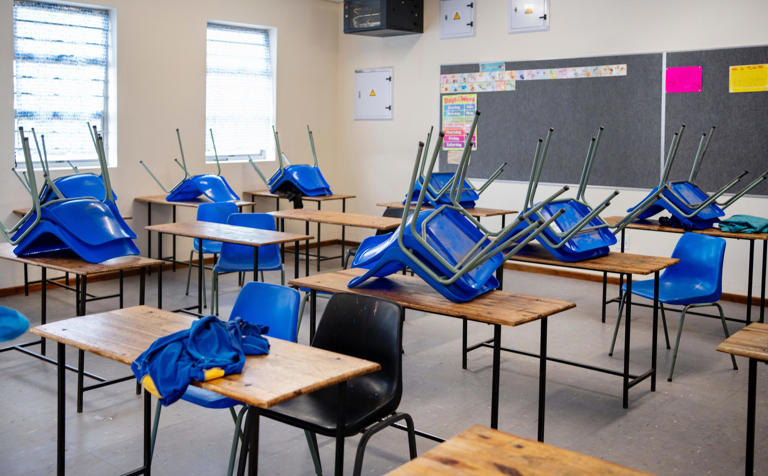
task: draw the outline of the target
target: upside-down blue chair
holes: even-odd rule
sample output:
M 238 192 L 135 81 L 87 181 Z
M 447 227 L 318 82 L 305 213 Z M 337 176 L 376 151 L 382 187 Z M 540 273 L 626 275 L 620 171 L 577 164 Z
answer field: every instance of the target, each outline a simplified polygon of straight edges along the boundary
M 0 233 L 14 246 L 14 253 L 19 256 L 30 256 L 70 250 L 88 262 L 100 262 L 119 256 L 140 254 L 133 240 L 137 237 L 121 216 L 114 201 L 103 146 L 103 138 L 93 129 L 92 136 L 99 158 L 105 189 L 105 201 L 92 198 L 54 198 L 41 205 L 34 172 L 28 140 L 24 135 L 23 129 L 19 128 L 26 166 L 22 183 L 32 198 L 34 207 L 11 229 L 0 228 Z M 43 159 L 44 164 L 48 161 Z
M 4 306 L 0 306 L 0 342 L 14 339 L 25 333 L 29 327 L 29 322 L 27 318 L 17 311 L 13 309 Z
M 412 215 L 410 209 L 414 187 L 420 168 L 424 143 L 420 143 L 409 186 L 401 223 L 397 230 L 389 234 L 367 237 L 359 247 L 352 266 L 369 269 L 363 275 L 355 278 L 348 283 L 348 287 L 356 287 L 372 277 L 383 277 L 401 270 L 407 266 L 445 297 L 454 302 L 466 302 L 499 286 L 494 273 L 507 257 L 517 252 L 555 219 L 560 213 L 542 223 L 536 221 L 514 234 L 509 234 L 528 214 L 537 212 L 541 207 L 565 191 L 565 187 L 527 213 L 522 214 L 501 231 L 494 233 L 488 231 L 461 206 L 458 200 L 466 174 L 465 163 L 459 165 L 461 172 L 451 190 L 452 205 L 442 205 L 435 209 L 421 211 L 427 189 L 422 188 Z M 436 161 L 439 147 L 435 147 L 425 179 L 428 184 Z M 462 161 L 467 162 L 470 158 L 466 153 Z M 506 248 L 511 248 L 506 254 L 501 251 Z
M 187 168 L 179 131 L 177 127 L 176 132 L 182 160 L 174 159 L 175 163 L 184 171 L 184 178 L 169 191 L 166 189 L 143 161 L 139 162 L 159 186 L 167 193 L 166 200 L 173 202 L 191 201 L 196 200 L 203 196 L 214 202 L 236 201 L 240 199 L 221 174 L 220 164 L 213 138 L 213 131 L 209 129 L 213 146 L 217 169 L 217 174 L 208 174 L 190 175 Z
M 299 292 L 291 288 L 274 284 L 259 282 L 248 282 L 240 292 L 230 314 L 229 320 L 240 318 L 247 322 L 269 327 L 265 335 L 293 342 L 297 340 L 299 300 Z M 236 412 L 234 407 L 242 403 L 214 392 L 190 385 L 180 399 L 206 408 L 217 409 L 228 408 L 235 424 L 227 474 L 231 475 L 234 468 L 235 455 L 242 432 L 240 427 L 246 406 Z M 154 451 L 162 405 L 157 404 L 152 432 L 151 455 Z
M 197 208 L 196 220 L 201 221 L 219 223 L 227 223 L 227 220 L 230 215 L 238 212 L 237 205 L 233 202 L 213 202 L 200 204 Z M 217 255 L 221 252 L 222 242 L 207 240 L 202 240 L 202 250 L 199 249 L 198 240 L 194 240 L 194 245 L 190 252 L 188 271 L 185 294 L 189 294 L 192 267 L 194 262 L 193 257 L 194 253 L 213 254 L 215 260 Z M 203 297 L 205 301 L 205 281 L 203 278 Z
M 211 299 L 211 308 L 217 315 L 219 301 L 218 297 L 219 285 L 219 275 L 224 273 L 254 271 L 254 250 L 258 250 L 258 271 L 260 272 L 263 280 L 263 271 L 281 271 L 281 284 L 285 284 L 285 278 L 279 244 L 256 247 L 223 242 L 218 259 L 214 267 L 213 272 Z M 276 231 L 274 216 L 264 213 L 232 213 L 227 220 L 227 224 L 273 231 Z
M 646 210 L 636 216 L 637 220 L 648 219 L 666 210 L 673 216 L 665 224 L 682 227 L 686 230 L 703 229 L 709 228 L 719 222 L 720 217 L 725 215 L 724 210 L 758 185 L 768 178 L 768 169 L 742 190 L 723 203 L 715 201 L 721 196 L 737 184 L 748 172 L 744 171 L 710 196 L 694 183 L 699 168 L 715 130 L 714 125 L 710 130 L 709 134 L 703 133 L 701 137 L 689 176 L 688 181 L 668 181 L 668 177 L 675 158 L 680 140 L 685 129 L 683 124 L 680 129 L 674 134 L 661 179 L 658 185 L 642 200 L 640 204 L 648 203 Z M 637 206 L 627 211 L 634 212 Z
M 672 380 L 675 365 L 686 312 L 692 308 L 713 306 L 718 309 L 726 339 L 729 335 L 722 308 L 718 302 L 722 293 L 722 270 L 726 243 L 724 239 L 695 233 L 685 233 L 679 240 L 672 254 L 672 258 L 678 258 L 680 262 L 666 269 L 659 278 L 659 291 L 658 298 L 663 313 L 663 304 L 683 306 L 668 375 L 668 381 Z M 654 300 L 654 279 L 632 282 L 632 293 L 650 300 Z M 618 316 L 609 355 L 613 354 L 626 297 L 626 283 L 623 287 L 624 293 L 620 302 Z M 738 369 L 734 357 L 731 355 L 733 368 Z
M 277 132 L 273 125 L 273 130 L 279 167 L 268 180 L 258 168 L 252 159 L 249 159 L 251 165 L 268 187 L 270 192 L 293 200 L 295 204 L 300 205 L 300 196 L 321 196 L 332 195 L 331 188 L 323 176 L 319 168 L 312 131 L 307 124 L 307 128 L 313 159 L 313 165 L 299 164 L 292 166 L 281 149 Z M 288 166 L 283 165 L 284 160 Z

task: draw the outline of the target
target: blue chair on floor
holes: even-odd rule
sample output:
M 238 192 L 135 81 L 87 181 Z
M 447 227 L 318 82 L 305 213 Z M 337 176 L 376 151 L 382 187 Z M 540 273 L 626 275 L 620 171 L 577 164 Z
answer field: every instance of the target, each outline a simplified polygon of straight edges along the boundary
M 213 202 L 198 205 L 196 219 L 202 221 L 217 223 L 227 223 L 228 216 L 238 212 L 237 205 L 233 202 Z M 202 254 L 213 254 L 214 258 L 221 253 L 222 243 L 216 241 L 202 240 Z M 193 263 L 193 257 L 194 253 L 200 253 L 198 240 L 194 240 L 194 245 L 190 253 L 186 289 L 185 294 L 189 295 L 190 280 Z M 205 280 L 203 277 L 203 291 L 205 300 Z
M 29 323 L 28 319 L 16 310 L 4 306 L 0 306 L 0 342 L 12 340 L 25 333 L 29 327 Z
M 672 254 L 672 258 L 678 258 L 680 262 L 666 269 L 661 275 L 659 281 L 659 302 L 663 313 L 663 304 L 683 306 L 667 381 L 672 379 L 686 312 L 692 308 L 713 306 L 718 309 L 726 339 L 729 335 L 722 308 L 718 302 L 722 293 L 722 272 L 725 248 L 725 239 L 693 233 L 686 233 L 679 240 Z M 654 300 L 654 279 L 632 282 L 632 293 L 650 300 Z M 612 356 L 626 298 L 626 283 L 623 288 L 624 294 L 620 303 L 618 317 L 609 354 Z M 733 368 L 737 369 L 735 358 L 731 356 Z
M 243 287 L 236 300 L 229 318 L 231 320 L 239 317 L 248 322 L 270 327 L 265 335 L 289 341 L 296 342 L 298 328 L 299 292 L 294 289 L 275 284 L 259 282 L 249 282 Z M 236 412 L 234 407 L 242 403 L 213 392 L 191 385 L 180 399 L 206 408 L 217 409 L 228 408 L 235 423 L 235 428 L 230 455 L 228 470 L 227 474 L 231 475 L 234 468 L 234 462 L 238 444 L 242 434 L 241 427 L 242 419 L 245 412 L 245 406 Z M 151 455 L 154 449 L 162 405 L 157 404 L 152 434 Z
M 211 309 L 218 315 L 218 275 L 222 273 L 253 271 L 254 259 L 254 247 L 229 243 L 223 243 L 219 257 L 213 271 Z M 274 217 L 264 213 L 234 213 L 229 216 L 227 223 L 231 225 L 276 231 Z M 285 279 L 279 244 L 258 247 L 259 269 L 263 281 L 263 271 L 279 270 L 281 274 L 281 284 L 285 284 Z

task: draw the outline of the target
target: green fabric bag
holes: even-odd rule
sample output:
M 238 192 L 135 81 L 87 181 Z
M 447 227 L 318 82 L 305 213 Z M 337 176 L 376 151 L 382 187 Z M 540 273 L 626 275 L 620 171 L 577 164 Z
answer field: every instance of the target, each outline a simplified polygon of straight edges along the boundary
M 735 215 L 720 222 L 719 227 L 723 232 L 746 233 L 768 233 L 768 219 L 749 215 Z

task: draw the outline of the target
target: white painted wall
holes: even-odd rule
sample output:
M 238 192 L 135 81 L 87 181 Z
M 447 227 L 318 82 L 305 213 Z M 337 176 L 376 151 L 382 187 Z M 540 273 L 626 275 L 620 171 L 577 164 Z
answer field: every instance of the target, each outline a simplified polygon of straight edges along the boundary
M 549 32 L 508 35 L 506 22 L 507 0 L 477 0 L 476 37 L 446 40 L 439 39 L 439 0 L 425 0 L 424 34 L 387 38 L 373 38 L 339 33 L 338 141 L 339 155 L 347 164 L 337 175 L 344 176 L 345 190 L 359 195 L 350 207 L 352 211 L 380 214 L 375 202 L 394 200 L 403 195 L 409 179 L 418 141 L 423 139 L 429 126 L 439 124 L 439 68 L 441 64 L 531 60 L 744 46 L 768 44 L 768 29 L 763 25 L 768 13 L 768 2 L 761 0 L 722 2 L 708 0 L 648 1 L 587 0 L 577 1 L 551 0 L 551 23 Z M 390 121 L 352 121 L 353 72 L 356 68 L 394 66 L 394 119 Z M 724 287 L 726 291 L 742 294 L 746 292 L 747 243 L 728 240 Z M 627 251 L 660 255 L 670 254 L 678 235 L 630 231 Z M 526 185 L 508 182 L 495 184 L 482 196 L 480 206 L 521 208 Z M 746 197 L 729 209 L 729 213 L 768 215 L 768 199 Z M 641 199 L 647 191 L 623 189 L 604 216 L 617 215 Z M 609 189 L 592 187 L 587 196 L 596 203 L 608 193 Z M 531 144 L 525 155 L 509 159 L 530 162 L 535 144 Z M 540 197 L 552 192 L 554 187 L 540 187 Z
M 93 0 L 85 3 L 116 8 L 118 167 L 111 169 L 112 183 L 119 196 L 118 205 L 122 212 L 136 217 L 130 224 L 139 235 L 139 243 L 144 249 L 146 214 L 145 205 L 134 205 L 133 197 L 163 193 L 138 164 L 143 159 L 166 185 L 179 180 L 179 170 L 171 159 L 179 154 L 174 129 L 181 128 L 185 154 L 192 173 L 215 172 L 215 166 L 204 166 L 205 116 L 205 57 L 206 23 L 211 20 L 277 27 L 277 124 L 281 134 L 281 145 L 294 163 L 311 163 L 305 123 L 311 124 L 328 180 L 338 183 L 332 163 L 337 158 L 334 119 L 336 105 L 337 47 L 340 16 L 337 5 L 316 0 L 273 1 L 269 0 L 230 0 L 223 2 L 200 0 Z M 0 4 L 0 149 L 4 165 L 0 177 L 1 217 L 5 223 L 14 223 L 10 209 L 29 206 L 29 198 L 9 171 L 13 155 L 12 0 L 3 0 Z M 263 188 L 263 184 L 249 165 L 225 164 L 222 172 L 236 191 Z M 4 263 L 0 275 L 0 288 L 21 283 L 21 266 Z M 155 222 L 168 221 L 169 216 L 156 207 L 152 215 Z M 179 219 L 192 219 L 192 211 L 179 212 Z M 276 163 L 264 163 L 264 172 L 272 172 Z M 180 240 L 180 253 L 187 249 L 186 240 Z

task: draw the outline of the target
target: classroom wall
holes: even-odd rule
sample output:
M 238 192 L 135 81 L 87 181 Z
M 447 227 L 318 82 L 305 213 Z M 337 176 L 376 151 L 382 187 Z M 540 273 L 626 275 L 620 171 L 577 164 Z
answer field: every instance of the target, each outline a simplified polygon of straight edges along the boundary
M 439 40 L 439 0 L 425 0 L 424 34 L 389 38 L 375 38 L 339 33 L 338 152 L 347 165 L 336 174 L 345 176 L 346 187 L 336 186 L 341 191 L 359 194 L 351 206 L 352 211 L 381 214 L 375 202 L 399 199 L 405 192 L 419 140 L 423 140 L 430 125 L 439 125 L 439 68 L 441 64 L 533 60 L 761 45 L 768 45 L 768 31 L 763 24 L 768 15 L 768 2 L 757 0 L 724 3 L 710 0 L 650 1 L 634 2 L 610 0 L 550 1 L 550 31 L 507 35 L 507 0 L 481 0 L 476 3 L 476 35 L 471 38 Z M 355 68 L 394 67 L 393 121 L 353 121 L 353 78 Z M 747 243 L 728 240 L 724 288 L 728 292 L 746 294 Z M 630 231 L 627 251 L 668 256 L 679 235 Z M 481 197 L 480 206 L 514 208 L 522 206 L 526 184 L 508 182 L 495 184 Z M 623 189 L 604 216 L 617 215 L 641 199 L 648 190 Z M 768 216 L 768 199 L 746 197 L 729 209 L 728 213 L 745 213 Z M 520 155 L 498 159 L 531 162 L 535 143 L 520 145 Z M 591 187 L 587 198 L 596 203 L 609 193 L 609 188 Z M 553 192 L 555 187 L 541 186 L 538 191 L 541 197 Z M 362 237 L 363 233 L 351 232 L 351 236 Z M 723 157 L 718 160 L 732 160 L 736 158 Z
M 180 172 L 171 159 L 179 154 L 174 129 L 181 129 L 187 163 L 193 173 L 215 172 L 215 166 L 204 166 L 205 116 L 205 57 L 206 23 L 211 20 L 277 27 L 277 125 L 280 131 L 282 147 L 294 163 L 312 163 L 305 125 L 311 123 L 326 176 L 333 184 L 342 180 L 335 172 L 344 168 L 332 166 L 337 156 L 334 118 L 336 102 L 338 32 L 341 27 L 338 5 L 321 0 L 295 0 L 280 2 L 265 0 L 230 0 L 223 2 L 200 0 L 131 0 L 93 0 L 80 2 L 116 8 L 118 166 L 110 170 L 113 185 L 119 196 L 118 205 L 121 211 L 135 217 L 129 223 L 139 235 L 139 245 L 145 250 L 146 205 L 133 203 L 133 197 L 163 193 L 138 164 L 143 159 L 167 187 L 178 181 Z M 3 205 L 1 217 L 6 224 L 16 222 L 9 210 L 29 206 L 30 200 L 8 169 L 12 166 L 13 140 L 13 80 L 12 76 L 13 40 L 12 0 L 5 0 L 0 3 L 0 147 L 3 163 L 0 179 L 0 201 Z M 264 185 L 248 164 L 223 164 L 223 173 L 236 191 L 262 189 Z M 21 284 L 21 266 L 5 263 L 0 274 L 0 288 Z M 153 222 L 169 221 L 170 212 L 155 206 Z M 185 258 L 189 240 L 179 240 L 180 254 Z M 193 212 L 181 209 L 178 220 L 194 218 Z M 269 174 L 276 166 L 275 161 L 263 164 L 262 170 Z

